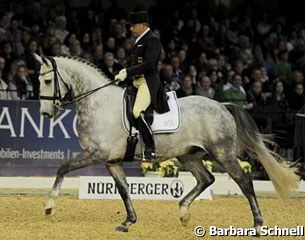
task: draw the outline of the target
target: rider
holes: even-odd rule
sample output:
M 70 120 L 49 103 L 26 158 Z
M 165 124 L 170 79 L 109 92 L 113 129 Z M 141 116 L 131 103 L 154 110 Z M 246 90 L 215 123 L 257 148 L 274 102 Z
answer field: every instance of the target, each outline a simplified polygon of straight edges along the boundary
M 151 127 L 144 115 L 144 111 L 151 105 L 157 112 L 162 113 L 169 111 L 169 108 L 163 94 L 162 87 L 157 70 L 157 65 L 161 50 L 161 44 L 160 39 L 153 34 L 149 27 L 149 21 L 148 14 L 146 11 L 130 12 L 129 17 L 130 30 L 132 34 L 136 39 L 131 60 L 131 67 L 122 69 L 114 78 L 122 81 L 126 79 L 129 80 L 131 79 L 133 84 L 137 89 L 137 93 L 133 111 L 133 115 L 136 121 L 143 140 L 145 144 L 145 148 L 143 156 L 143 160 L 153 160 L 156 158 L 155 153 L 155 144 Z

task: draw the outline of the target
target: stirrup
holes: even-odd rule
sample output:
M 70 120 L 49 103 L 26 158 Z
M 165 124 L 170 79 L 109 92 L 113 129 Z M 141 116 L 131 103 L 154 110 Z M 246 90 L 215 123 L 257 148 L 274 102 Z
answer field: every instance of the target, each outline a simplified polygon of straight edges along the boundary
M 143 157 L 142 161 L 146 162 L 147 161 L 155 161 L 156 159 L 156 154 L 154 148 L 148 148 L 144 150 L 143 153 Z

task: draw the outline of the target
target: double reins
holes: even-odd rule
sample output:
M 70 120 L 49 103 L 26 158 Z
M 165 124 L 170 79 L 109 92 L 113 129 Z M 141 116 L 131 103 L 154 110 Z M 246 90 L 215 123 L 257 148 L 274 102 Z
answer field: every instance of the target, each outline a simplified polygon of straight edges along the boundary
M 65 95 L 63 98 L 60 89 L 58 75 L 60 79 L 64 84 L 68 91 L 68 93 L 71 92 L 71 88 L 69 88 L 68 84 L 64 81 L 57 68 L 57 66 L 56 62 L 53 57 L 47 57 L 48 60 L 50 60 L 53 69 L 45 73 L 41 74 L 42 75 L 52 72 L 54 73 L 54 91 L 53 96 L 50 96 L 40 95 L 40 99 L 43 100 L 53 100 L 53 105 L 60 110 L 64 110 L 63 109 L 62 107 L 75 103 L 85 98 L 101 89 L 114 84 L 119 81 L 118 79 L 110 82 L 104 85 L 84 93 L 82 93 L 73 97 L 71 98 L 73 99 L 67 100 L 65 99 Z
M 115 80 L 113 81 L 108 83 L 104 85 L 89 91 L 81 94 L 77 95 L 70 100 L 65 100 L 63 99 L 61 106 L 67 106 L 67 105 L 75 103 L 87 97 L 97 91 L 115 83 L 119 81 L 120 80 Z

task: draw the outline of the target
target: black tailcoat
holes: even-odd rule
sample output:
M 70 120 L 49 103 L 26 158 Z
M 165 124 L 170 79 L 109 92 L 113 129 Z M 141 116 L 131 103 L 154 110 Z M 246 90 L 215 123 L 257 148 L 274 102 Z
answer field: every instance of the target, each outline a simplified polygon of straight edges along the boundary
M 161 44 L 160 39 L 153 34 L 151 30 L 150 30 L 135 44 L 131 58 L 131 66 L 127 70 L 127 75 L 129 79 L 133 79 L 139 77 L 143 74 L 146 81 L 150 92 L 151 98 L 151 103 L 154 109 L 158 112 L 165 112 L 169 109 L 164 110 L 164 103 L 162 97 L 161 90 L 162 92 L 161 84 L 157 69 L 158 61 L 160 56 L 161 50 Z

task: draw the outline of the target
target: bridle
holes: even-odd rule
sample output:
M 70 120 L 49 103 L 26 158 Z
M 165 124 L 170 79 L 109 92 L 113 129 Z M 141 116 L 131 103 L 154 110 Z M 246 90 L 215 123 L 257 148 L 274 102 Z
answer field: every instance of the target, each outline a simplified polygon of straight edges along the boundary
M 60 110 L 62 110 L 62 103 L 64 102 L 65 98 L 65 97 L 71 90 L 68 85 L 63 79 L 58 71 L 56 62 L 53 57 L 47 57 L 47 59 L 51 62 L 52 66 L 52 70 L 49 71 L 41 74 L 41 75 L 45 75 L 51 72 L 55 73 L 54 74 L 54 89 L 53 96 L 50 96 L 40 95 L 40 100 L 49 100 L 53 101 L 53 105 Z M 67 89 L 68 90 L 66 95 L 63 98 L 60 89 L 59 81 L 58 77 L 59 75 L 60 79 L 64 84 Z M 46 64 L 46 61 L 43 57 L 43 60 Z
M 64 81 L 62 77 L 58 71 L 56 62 L 53 57 L 47 57 L 47 59 L 51 62 L 52 66 L 52 70 L 46 72 L 39 75 L 45 75 L 51 72 L 55 73 L 54 74 L 54 91 L 53 96 L 50 96 L 40 95 L 40 99 L 43 100 L 49 100 L 53 101 L 53 106 L 60 110 L 63 110 L 63 107 L 73 103 L 77 102 L 90 95 L 99 90 L 115 83 L 119 81 L 120 80 L 115 80 L 108 83 L 104 85 L 84 93 L 78 95 L 68 99 L 67 98 L 66 96 L 71 92 L 71 89 L 68 84 Z M 67 92 L 63 98 L 60 90 L 59 80 L 59 78 L 61 82 L 62 81 L 65 86 L 67 90 Z M 42 58 L 45 63 L 47 63 L 44 57 Z

